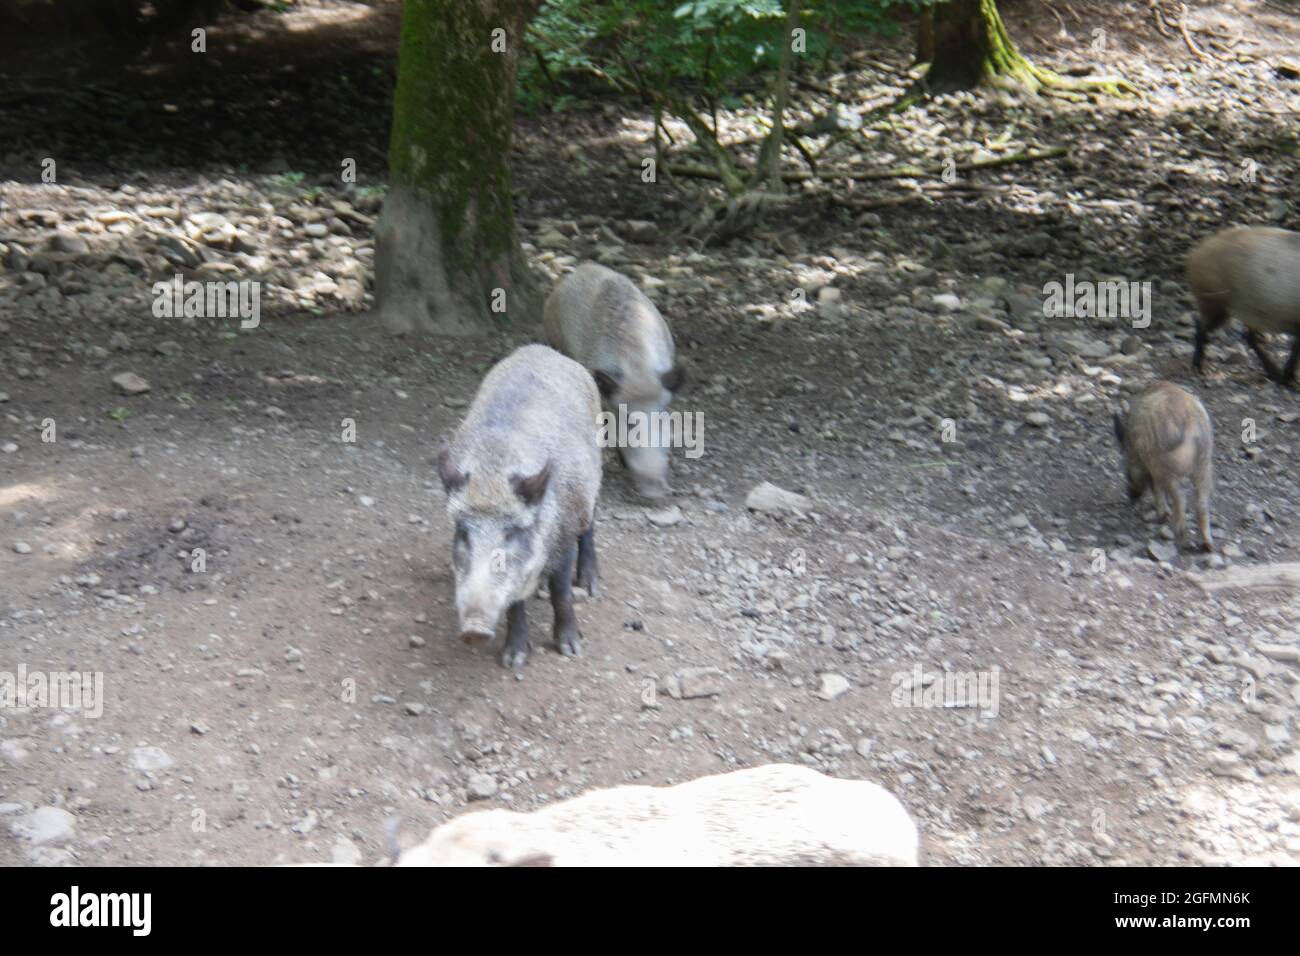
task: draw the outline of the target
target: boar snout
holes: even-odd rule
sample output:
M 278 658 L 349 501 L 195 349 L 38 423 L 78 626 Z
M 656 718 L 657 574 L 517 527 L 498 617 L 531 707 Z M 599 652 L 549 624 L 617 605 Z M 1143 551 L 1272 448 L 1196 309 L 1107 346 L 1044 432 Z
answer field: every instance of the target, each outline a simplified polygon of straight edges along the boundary
M 488 582 L 486 587 L 476 587 L 474 581 L 462 583 L 456 597 L 460 636 L 467 642 L 491 641 L 504 610 L 502 594 Z
M 634 489 L 641 497 L 654 500 L 665 498 L 670 495 L 671 489 L 668 479 L 668 449 L 660 447 L 636 448 L 622 449 L 624 465 L 628 468 Z

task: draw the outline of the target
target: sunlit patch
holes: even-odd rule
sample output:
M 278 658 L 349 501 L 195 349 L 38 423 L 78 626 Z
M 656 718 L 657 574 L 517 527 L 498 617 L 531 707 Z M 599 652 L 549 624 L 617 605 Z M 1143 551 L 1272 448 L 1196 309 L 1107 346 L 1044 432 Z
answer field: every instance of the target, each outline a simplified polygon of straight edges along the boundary
M 11 485 L 0 487 L 0 508 L 7 508 L 22 504 L 29 505 L 44 504 L 54 499 L 55 495 L 54 490 L 44 484 L 30 483 L 20 483 Z
M 1264 865 L 1296 862 L 1295 852 L 1282 848 L 1300 839 L 1300 826 L 1292 823 L 1300 809 L 1300 779 L 1288 778 L 1278 787 L 1264 787 L 1258 782 L 1234 782 L 1224 779 L 1214 786 L 1192 786 L 1181 791 L 1180 800 L 1187 817 L 1191 840 L 1215 860 L 1238 865 Z M 1280 823 L 1279 827 L 1261 827 L 1262 819 Z M 1281 847 L 1278 840 L 1279 832 L 1283 838 Z

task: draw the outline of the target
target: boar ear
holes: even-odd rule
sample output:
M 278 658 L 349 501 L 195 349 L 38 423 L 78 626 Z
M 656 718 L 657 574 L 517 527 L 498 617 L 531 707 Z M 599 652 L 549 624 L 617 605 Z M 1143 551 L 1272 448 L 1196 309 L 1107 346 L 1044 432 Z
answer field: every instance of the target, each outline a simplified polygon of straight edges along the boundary
M 1113 424 L 1115 436 L 1118 444 L 1122 449 L 1125 443 L 1125 431 L 1123 419 L 1119 413 L 1115 412 L 1113 415 Z
M 660 376 L 662 387 L 671 392 L 677 392 L 682 386 L 686 379 L 686 375 L 684 367 L 680 363 L 675 363 L 669 371 Z
M 599 391 L 602 397 L 608 399 L 616 392 L 619 386 L 619 382 L 617 377 L 598 369 L 592 369 L 591 373 L 597 385 Z
M 541 499 L 547 487 L 552 463 L 548 460 L 541 470 L 532 476 L 514 476 L 511 480 L 512 487 L 518 497 L 526 504 L 530 506 L 536 505 Z
M 509 864 L 512 867 L 550 867 L 554 866 L 554 859 L 549 853 L 539 852 L 538 853 L 528 854 Z
M 461 488 L 465 483 L 468 476 L 456 469 L 451 460 L 451 449 L 444 445 L 440 450 L 434 461 L 434 466 L 438 472 L 445 491 L 449 494 Z

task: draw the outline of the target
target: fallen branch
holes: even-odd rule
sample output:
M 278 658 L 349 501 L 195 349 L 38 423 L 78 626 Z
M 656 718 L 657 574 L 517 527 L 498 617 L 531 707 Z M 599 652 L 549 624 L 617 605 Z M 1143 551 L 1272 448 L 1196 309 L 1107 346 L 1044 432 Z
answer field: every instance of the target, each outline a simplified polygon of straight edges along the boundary
M 1257 566 L 1237 567 L 1219 572 L 1202 574 L 1195 576 L 1196 583 L 1203 589 L 1211 592 L 1229 588 L 1240 588 L 1252 590 L 1273 589 L 1300 589 L 1300 562 L 1291 562 Z
M 941 174 L 947 169 L 964 172 L 1057 158 L 1067 154 L 1068 150 L 1064 147 L 1054 147 L 1040 151 L 1026 151 L 1008 156 L 961 163 L 951 167 L 942 164 L 925 167 L 911 166 L 895 166 L 883 170 L 807 172 L 790 170 L 784 173 L 783 178 L 786 182 L 827 181 L 867 181 L 906 178 L 925 178 Z M 717 171 L 707 166 L 688 164 L 671 164 L 667 167 L 673 174 L 687 178 L 720 180 Z

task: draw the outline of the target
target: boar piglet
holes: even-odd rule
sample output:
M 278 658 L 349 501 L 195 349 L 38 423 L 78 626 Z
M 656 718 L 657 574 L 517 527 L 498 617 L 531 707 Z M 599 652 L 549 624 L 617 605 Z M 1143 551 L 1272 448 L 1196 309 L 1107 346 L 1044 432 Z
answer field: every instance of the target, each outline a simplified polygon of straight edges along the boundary
M 572 592 L 574 580 L 592 594 L 595 587 L 594 513 L 601 483 L 601 461 L 594 428 L 600 400 L 593 380 L 582 366 L 545 346 L 530 345 L 518 349 L 488 372 L 460 426 L 439 454 L 436 465 L 448 499 L 448 511 L 454 526 L 453 561 L 459 630 L 464 640 L 492 639 L 503 612 L 507 620 L 507 635 L 500 661 L 506 668 L 524 665 L 530 650 L 525 604 L 546 575 L 554 616 L 554 639 L 557 650 L 571 657 L 581 652 Z
M 550 344 L 585 366 L 596 380 L 605 412 L 626 416 L 630 421 L 666 418 L 666 408 L 685 379 L 683 369 L 676 361 L 674 340 L 668 325 L 651 300 L 628 278 L 599 264 L 586 263 L 564 278 L 547 298 L 544 311 L 545 333 Z M 619 447 L 620 459 L 629 470 L 636 493 L 655 500 L 669 495 L 668 446 L 662 443 Z
M 1173 531 L 1181 547 L 1185 534 L 1185 503 L 1181 483 L 1190 477 L 1195 494 L 1201 545 L 1205 551 L 1213 551 L 1210 519 L 1210 500 L 1213 488 L 1213 429 L 1209 416 L 1201 402 L 1189 392 L 1170 382 L 1158 381 L 1148 386 L 1133 398 L 1127 417 L 1114 414 L 1114 432 L 1121 451 L 1130 501 L 1136 503 L 1148 489 L 1152 491 L 1160 518 L 1170 513 Z

